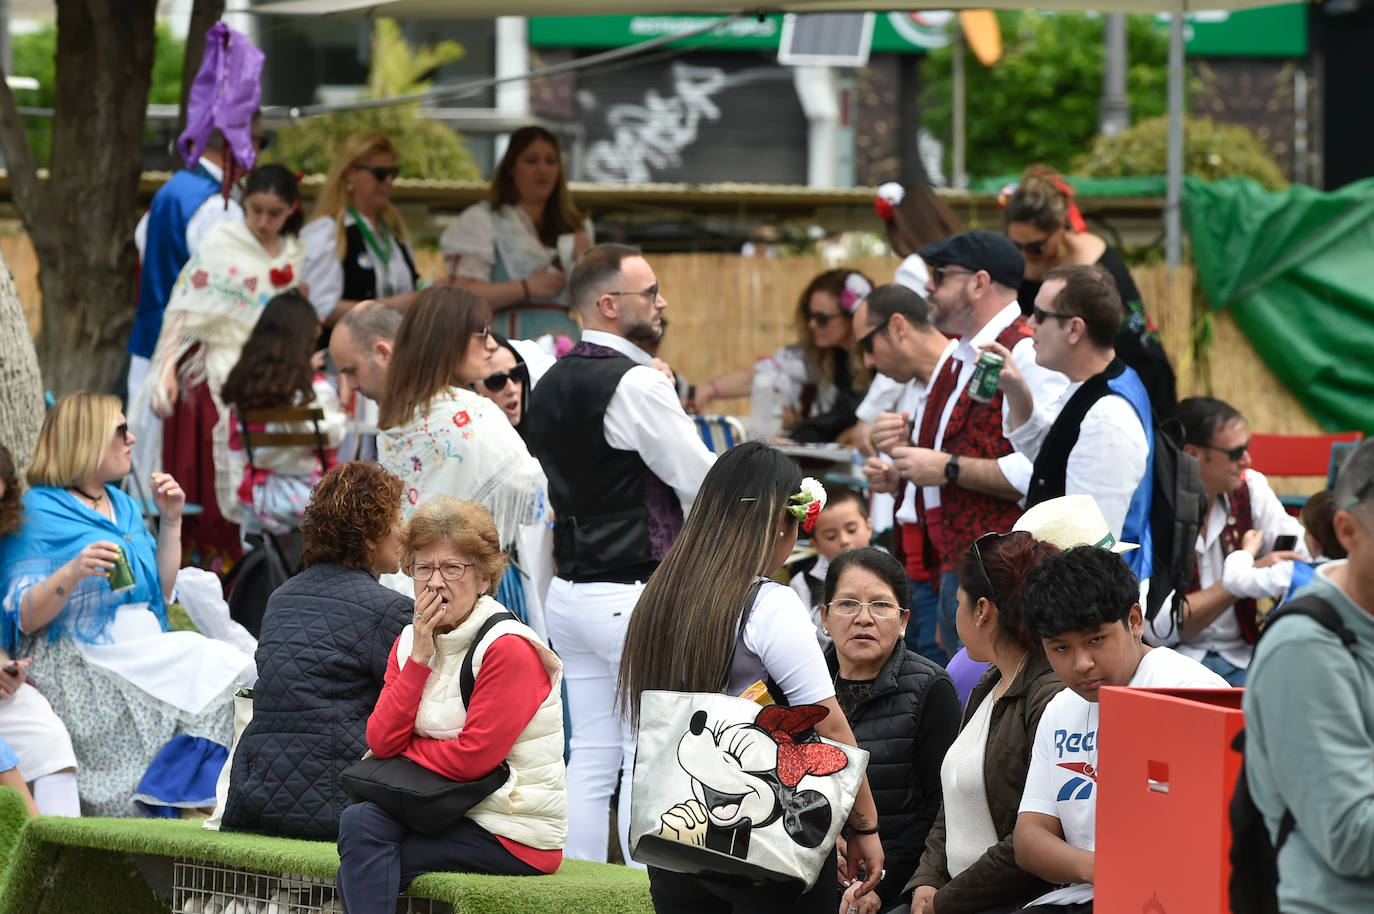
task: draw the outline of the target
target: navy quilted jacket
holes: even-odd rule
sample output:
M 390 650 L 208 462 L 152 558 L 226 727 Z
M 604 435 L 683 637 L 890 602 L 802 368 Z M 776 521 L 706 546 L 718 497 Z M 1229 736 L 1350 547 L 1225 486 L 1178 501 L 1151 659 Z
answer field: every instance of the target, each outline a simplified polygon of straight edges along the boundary
M 260 678 L 255 686 L 253 716 L 234 754 L 223 826 L 227 830 L 247 830 L 292 837 L 335 841 L 341 812 L 349 801 L 339 785 L 339 773 L 366 753 L 365 727 L 383 686 L 389 651 L 414 611 L 412 601 L 380 585 L 368 571 L 316 564 L 286 582 L 269 598 L 255 659 Z

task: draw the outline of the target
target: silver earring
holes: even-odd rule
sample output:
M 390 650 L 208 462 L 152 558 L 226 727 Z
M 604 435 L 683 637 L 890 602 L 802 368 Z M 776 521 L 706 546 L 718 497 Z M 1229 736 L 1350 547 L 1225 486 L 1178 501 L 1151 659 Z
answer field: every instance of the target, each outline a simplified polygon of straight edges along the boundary
M 822 630 L 824 635 L 829 636 L 830 634 L 828 628 L 823 628 Z
M 779 538 L 781 538 L 785 536 L 785 532 L 781 530 L 779 530 L 777 534 Z

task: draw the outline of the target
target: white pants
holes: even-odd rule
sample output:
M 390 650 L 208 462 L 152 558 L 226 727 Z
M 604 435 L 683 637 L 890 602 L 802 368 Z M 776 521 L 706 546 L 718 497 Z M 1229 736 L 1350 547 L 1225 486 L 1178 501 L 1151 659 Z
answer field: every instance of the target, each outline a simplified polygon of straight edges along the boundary
M 20 760 L 19 769 L 24 781 L 30 782 L 62 770 L 75 768 L 77 763 L 70 737 L 64 724 L 44 697 L 30 684 L 25 682 L 12 697 L 0 701 L 0 738 L 8 743 Z
M 569 810 L 568 838 L 564 853 L 570 858 L 603 862 L 607 861 L 609 800 L 619 779 L 618 831 L 623 857 L 629 863 L 628 832 L 635 742 L 632 730 L 615 705 L 618 674 L 628 623 L 645 584 L 573 583 L 555 576 L 550 585 L 545 606 L 545 617 L 552 646 L 563 663 L 571 724 L 570 759 L 566 773 Z

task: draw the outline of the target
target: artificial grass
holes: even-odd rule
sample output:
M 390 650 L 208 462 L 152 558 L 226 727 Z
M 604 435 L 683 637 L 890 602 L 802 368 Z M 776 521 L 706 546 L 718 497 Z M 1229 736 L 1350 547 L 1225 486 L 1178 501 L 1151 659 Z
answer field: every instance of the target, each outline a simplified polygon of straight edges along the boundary
M 139 914 L 168 911 L 131 861 L 133 854 L 187 858 L 270 872 L 294 873 L 333 880 L 338 866 L 337 850 L 329 843 L 204 830 L 199 822 L 146 819 L 27 819 L 18 792 L 0 789 L 0 852 L 9 856 L 9 863 L 0 873 L 0 914 L 54 914 L 73 911 L 106 911 Z M 555 875 L 535 877 L 500 877 L 474 874 L 436 873 L 421 876 L 409 887 L 408 895 L 448 902 L 457 914 L 649 914 L 653 911 L 644 872 L 616 866 L 567 859 Z

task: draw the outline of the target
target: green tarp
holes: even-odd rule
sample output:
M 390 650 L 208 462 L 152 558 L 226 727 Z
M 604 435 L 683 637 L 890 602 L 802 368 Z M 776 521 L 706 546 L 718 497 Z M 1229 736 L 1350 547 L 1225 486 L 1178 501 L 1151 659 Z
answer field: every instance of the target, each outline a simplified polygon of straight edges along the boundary
M 1068 175 L 1064 178 L 1072 187 L 1078 197 L 1166 196 L 1166 179 L 1164 175 L 1099 178 Z M 998 193 L 1009 184 L 1014 184 L 1021 178 L 1018 173 L 975 179 L 970 189 L 975 193 Z
M 1239 178 L 1208 182 L 1188 177 L 1185 186 L 1183 214 L 1202 291 L 1212 310 L 1228 309 L 1265 362 L 1328 431 L 1358 430 L 1374 435 L 1374 266 L 1374 178 L 1357 182 L 1330 193 L 1298 185 L 1281 192 L 1266 191 L 1252 180 Z

